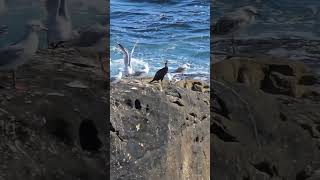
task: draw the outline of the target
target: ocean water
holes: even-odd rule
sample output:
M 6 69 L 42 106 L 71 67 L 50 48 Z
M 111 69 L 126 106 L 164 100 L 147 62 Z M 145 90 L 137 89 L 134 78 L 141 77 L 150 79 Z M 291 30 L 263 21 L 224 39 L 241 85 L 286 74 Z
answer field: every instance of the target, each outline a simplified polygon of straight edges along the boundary
M 0 26 L 4 25 L 8 25 L 8 34 L 4 36 L 0 37 L 0 47 L 4 47 L 10 44 L 19 40 L 23 37 L 24 33 L 25 25 L 28 21 L 34 19 L 41 20 L 45 26 L 47 17 L 46 12 L 44 5 L 44 0 L 11 0 L 7 2 L 5 7 L 7 12 L 0 14 Z M 75 29 L 79 29 L 83 27 L 90 26 L 90 24 L 101 23 L 106 23 L 105 19 L 107 18 L 105 8 L 107 4 L 105 0 L 92 0 L 88 1 L 82 0 L 67 0 L 68 5 L 69 13 L 71 17 L 74 30 Z M 47 48 L 46 34 L 41 32 L 40 37 L 40 48 Z
M 110 43 L 111 61 L 111 75 L 119 73 L 119 68 L 123 67 L 123 57 L 121 53 L 117 48 L 117 43 L 120 43 L 130 51 L 136 42 L 137 44 L 133 54 L 133 69 L 140 69 L 144 63 L 148 63 L 150 67 L 150 76 L 154 75 L 156 71 L 164 66 L 164 61 L 168 60 L 169 72 L 173 70 L 184 63 L 191 63 L 191 68 L 187 73 L 195 76 L 209 78 L 210 50 L 210 0 L 186 0 L 182 1 L 174 0 L 110 0 L 110 26 L 111 39 Z
M 241 34 L 239 38 L 259 38 L 294 38 L 298 38 L 316 40 L 320 39 L 320 0 L 307 0 L 303 1 L 299 0 L 266 0 L 268 1 L 260 0 L 215 0 L 213 3 L 213 7 L 211 10 L 211 14 L 214 22 L 225 13 L 232 11 L 242 6 L 251 5 L 256 6 L 261 16 L 256 18 L 256 22 L 246 30 L 246 32 Z

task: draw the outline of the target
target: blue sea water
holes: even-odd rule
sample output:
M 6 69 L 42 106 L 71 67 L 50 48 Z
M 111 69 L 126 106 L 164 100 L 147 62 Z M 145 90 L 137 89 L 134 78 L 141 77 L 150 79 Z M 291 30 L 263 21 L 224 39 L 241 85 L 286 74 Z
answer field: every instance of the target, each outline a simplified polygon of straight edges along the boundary
M 133 54 L 133 69 L 139 69 L 144 63 L 148 63 L 150 67 L 150 75 L 154 75 L 155 71 L 164 66 L 164 61 L 168 60 L 169 71 L 173 70 L 184 63 L 191 63 L 191 69 L 186 73 L 209 77 L 210 51 L 210 0 L 185 0 L 183 1 L 173 0 L 110 0 L 110 28 L 111 38 L 110 44 L 111 56 L 111 75 L 118 74 L 119 69 L 123 66 L 122 62 L 123 57 L 117 48 L 117 43 L 120 43 L 130 51 L 137 41 L 137 45 Z
M 258 9 L 260 16 L 256 18 L 256 22 L 248 28 L 246 33 L 241 34 L 242 38 L 284 38 L 293 37 L 312 40 L 316 39 L 320 39 L 320 0 L 304 0 L 306 1 L 298 0 L 239 0 L 217 0 L 213 2 L 213 7 L 211 10 L 211 15 L 214 22 L 225 13 L 228 12 L 233 11 L 238 8 L 243 6 L 250 5 L 254 6 Z

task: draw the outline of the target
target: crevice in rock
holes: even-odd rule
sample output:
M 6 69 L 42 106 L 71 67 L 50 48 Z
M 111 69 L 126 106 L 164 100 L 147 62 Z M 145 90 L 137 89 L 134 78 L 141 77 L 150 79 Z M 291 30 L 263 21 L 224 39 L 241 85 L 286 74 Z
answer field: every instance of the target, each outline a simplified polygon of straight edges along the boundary
M 291 96 L 294 96 L 293 92 L 291 91 L 290 82 L 286 79 L 280 76 L 282 75 L 276 74 L 279 72 L 275 72 L 269 71 L 266 69 L 264 69 L 265 77 L 261 82 L 261 84 L 260 89 L 261 89 L 265 92 L 273 94 L 279 94 Z
M 287 76 L 294 76 L 294 73 L 292 68 L 288 65 L 278 65 L 274 64 L 269 66 L 269 71 L 272 72 L 277 72 Z
M 259 171 L 269 175 L 271 177 L 278 176 L 278 171 L 275 166 L 271 165 L 270 163 L 266 161 L 264 161 L 254 164 L 252 164 L 255 169 Z
M 247 81 L 246 76 L 246 71 L 249 70 L 245 67 L 240 67 L 242 68 L 239 68 L 237 79 L 237 82 L 242 83 L 246 83 L 246 79 Z
M 225 142 L 240 142 L 236 139 L 237 138 L 233 136 L 221 125 L 220 125 L 216 122 L 215 122 L 211 125 L 210 129 L 210 133 L 211 133 L 215 134 L 218 138 Z
M 146 107 L 146 112 L 147 114 L 150 110 L 149 104 L 147 104 Z
M 243 179 L 241 180 L 250 180 L 250 176 L 245 176 L 241 178 Z
M 65 120 L 61 118 L 56 118 L 58 119 L 51 120 L 48 124 L 49 132 L 55 136 L 58 140 L 62 141 L 66 144 L 72 144 L 72 138 L 70 132 L 70 124 Z
M 197 136 L 194 140 L 194 142 L 199 142 L 199 137 Z
M 298 83 L 301 85 L 313 85 L 317 83 L 318 81 L 318 80 L 315 76 L 311 75 L 305 75 L 301 77 Z
M 287 121 L 288 120 L 286 116 L 286 115 L 281 112 L 280 113 L 280 119 L 283 121 Z
M 318 138 L 314 133 L 311 125 L 305 124 L 299 124 L 301 128 L 305 130 L 309 133 L 311 137 L 316 138 Z
M 197 118 L 197 114 L 195 113 L 189 113 L 189 115 L 194 116 L 192 117 Z
M 126 99 L 125 102 L 125 104 L 132 108 L 133 108 L 132 100 L 130 99 Z
M 217 96 L 215 96 L 215 100 L 216 100 L 219 107 L 217 107 L 213 106 L 213 111 L 227 118 L 228 119 L 230 119 L 229 114 L 230 113 L 225 103 L 222 99 Z
M 178 105 L 179 106 L 184 106 L 184 104 L 179 100 L 175 100 L 177 101 L 172 102 Z
M 83 150 L 94 152 L 99 151 L 99 150 L 102 146 L 102 143 L 98 136 L 98 131 L 96 127 L 96 126 L 92 120 L 86 119 L 81 122 L 79 129 L 79 136 L 80 144 Z
M 312 176 L 310 174 L 305 171 L 307 170 L 303 170 L 299 172 L 296 174 L 296 180 L 305 180 L 310 177 Z
M 119 133 L 120 132 L 116 130 L 113 126 L 111 122 L 110 123 L 109 121 L 110 131 L 115 133 L 119 139 L 119 140 L 123 142 L 124 140 L 124 139 L 120 137 Z
M 141 110 L 142 107 L 141 104 L 140 100 L 136 99 L 135 102 L 135 108 L 139 110 Z
M 202 120 L 206 119 L 207 117 L 207 115 L 203 115 L 201 119 Z

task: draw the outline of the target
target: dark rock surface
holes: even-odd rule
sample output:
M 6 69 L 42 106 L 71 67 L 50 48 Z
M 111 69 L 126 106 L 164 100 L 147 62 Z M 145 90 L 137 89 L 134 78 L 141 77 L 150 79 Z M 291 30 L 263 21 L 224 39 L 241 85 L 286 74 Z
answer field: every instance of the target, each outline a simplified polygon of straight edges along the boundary
M 303 63 L 263 56 L 247 56 L 229 58 L 212 66 L 215 79 L 211 80 L 211 132 L 211 178 L 220 180 L 235 179 L 261 179 L 280 180 L 306 179 L 316 175 L 316 170 L 320 168 L 320 133 L 320 111 L 319 86 L 317 77 Z
M 87 179 L 94 180 L 107 179 L 109 175 L 106 170 L 108 166 L 108 155 L 109 151 L 107 114 L 106 107 L 108 95 L 104 87 L 104 82 L 99 63 L 92 57 L 84 57 L 77 51 L 73 49 L 58 49 L 54 50 L 40 50 L 32 60 L 17 70 L 17 84 L 19 89 L 11 89 L 11 77 L 1 71 L 1 85 L 5 87 L 0 90 L 0 180 L 20 180 Z
M 181 82 L 174 85 L 170 85 L 165 81 L 161 92 L 157 84 L 142 84 L 139 82 L 130 82 L 124 79 L 122 82 L 112 85 L 111 92 L 111 124 L 112 128 L 111 137 L 111 179 L 171 179 L 209 179 L 210 140 L 209 131 L 209 93 L 200 92 L 192 88 L 192 84 L 200 84 L 193 81 Z M 202 84 L 204 88 L 208 86 Z

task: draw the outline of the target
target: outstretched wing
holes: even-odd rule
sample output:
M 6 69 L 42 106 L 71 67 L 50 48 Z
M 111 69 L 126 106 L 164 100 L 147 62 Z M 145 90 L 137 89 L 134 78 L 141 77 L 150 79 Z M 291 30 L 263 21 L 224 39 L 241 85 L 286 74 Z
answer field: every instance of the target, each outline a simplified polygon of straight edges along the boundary
M 129 60 L 128 64 L 129 62 L 129 66 L 131 66 L 131 59 L 133 55 L 135 48 L 138 43 L 138 40 L 134 45 L 132 49 L 130 55 Z
M 122 46 L 122 45 L 118 43 L 118 45 L 121 51 L 123 52 L 124 56 L 124 63 L 126 67 L 129 63 L 129 54 L 127 49 Z

